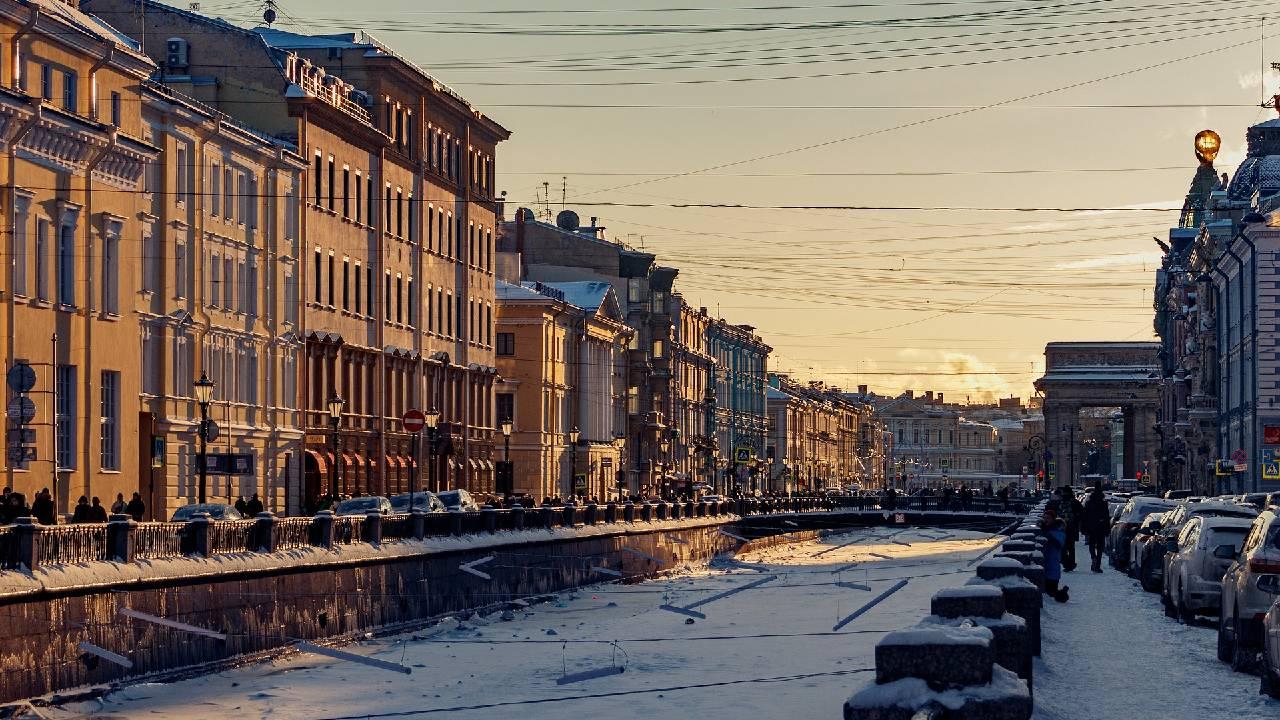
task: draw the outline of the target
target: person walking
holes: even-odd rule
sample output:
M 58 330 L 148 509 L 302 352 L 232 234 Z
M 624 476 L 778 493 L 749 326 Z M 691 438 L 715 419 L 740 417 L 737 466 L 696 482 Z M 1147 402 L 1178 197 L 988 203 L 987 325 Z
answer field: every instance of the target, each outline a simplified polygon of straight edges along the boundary
M 141 498 L 140 493 L 134 492 L 132 497 L 126 507 L 125 512 L 131 516 L 134 521 L 141 522 L 145 514 L 145 506 Z
M 1065 572 L 1072 572 L 1077 567 L 1076 556 L 1076 547 L 1079 540 L 1081 523 L 1084 509 L 1070 486 L 1064 486 L 1061 490 L 1062 500 L 1061 505 L 1062 517 L 1065 527 L 1065 543 L 1063 549 L 1063 568 Z
M 238 496 L 236 500 L 233 505 L 235 509 L 243 515 L 247 515 L 247 504 L 243 496 Z
M 255 517 L 260 513 L 264 511 L 264 506 L 257 493 L 253 493 L 250 500 L 246 504 L 246 513 L 248 517 Z
M 55 513 L 51 495 L 48 488 L 44 488 L 37 495 L 32 504 L 32 513 L 39 523 L 46 525 L 52 525 L 56 524 Z
M 1110 512 L 1100 483 L 1092 489 L 1083 509 L 1081 527 L 1087 542 L 1091 560 L 1091 572 L 1102 573 L 1101 564 L 1106 536 L 1110 529 Z
M 1046 540 L 1044 551 L 1044 563 L 1045 593 L 1060 603 L 1067 602 L 1069 588 L 1065 586 L 1059 587 L 1062 570 L 1062 552 L 1066 539 L 1065 524 L 1058 516 L 1056 507 L 1051 504 L 1045 508 L 1040 525 Z
M 90 507 L 88 498 L 85 496 L 80 496 L 74 510 L 71 523 L 84 523 L 91 522 L 89 518 Z
M 121 514 L 125 513 L 127 505 L 122 493 L 118 493 L 116 498 L 112 505 L 110 510 L 112 514 Z
M 105 523 L 109 520 L 106 508 L 102 506 L 99 498 L 94 495 L 88 514 L 89 518 L 86 522 L 97 523 Z

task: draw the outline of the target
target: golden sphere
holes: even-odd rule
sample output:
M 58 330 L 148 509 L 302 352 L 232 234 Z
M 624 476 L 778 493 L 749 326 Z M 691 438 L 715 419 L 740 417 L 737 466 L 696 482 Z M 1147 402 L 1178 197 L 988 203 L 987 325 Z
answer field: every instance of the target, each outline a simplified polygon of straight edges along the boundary
M 1211 130 L 1203 130 L 1196 135 L 1194 142 L 1196 155 L 1202 164 L 1212 164 L 1220 149 L 1221 145 L 1221 138 L 1217 133 Z

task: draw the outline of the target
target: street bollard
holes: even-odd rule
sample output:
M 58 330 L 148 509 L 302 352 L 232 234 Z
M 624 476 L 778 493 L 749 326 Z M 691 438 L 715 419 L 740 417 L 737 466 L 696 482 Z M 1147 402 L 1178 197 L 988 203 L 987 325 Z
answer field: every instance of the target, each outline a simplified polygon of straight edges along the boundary
M 192 515 L 186 529 L 192 539 L 193 547 L 193 554 L 206 558 L 210 557 L 210 528 L 211 520 L 208 513 L 199 512 Z
M 525 509 L 521 506 L 517 505 L 511 509 L 512 519 L 512 527 L 516 530 L 523 530 L 525 527 Z
M 259 552 L 274 552 L 276 548 L 276 534 L 275 530 L 277 521 L 273 513 L 266 511 L 256 514 L 254 529 L 254 548 Z
M 107 537 L 108 559 L 118 562 L 126 563 L 134 561 L 134 541 L 133 534 L 137 524 L 128 514 L 111 514 L 107 529 Z
M 421 540 L 425 538 L 426 532 L 426 523 L 427 517 L 426 513 L 419 509 L 414 508 L 411 513 L 412 535 L 413 539 Z
M 310 545 L 327 548 L 332 548 L 334 544 L 334 513 L 330 510 L 321 510 L 314 515 L 310 528 Z
M 623 520 L 626 522 L 634 522 L 636 518 L 636 506 L 629 501 L 623 505 Z
M 382 514 L 377 511 L 371 511 L 366 514 L 363 533 L 367 542 L 374 545 L 380 545 L 382 542 Z
M 16 565 L 34 571 L 40 566 L 38 548 L 44 529 L 34 517 L 17 517 L 13 530 L 16 536 L 16 544 L 17 550 Z

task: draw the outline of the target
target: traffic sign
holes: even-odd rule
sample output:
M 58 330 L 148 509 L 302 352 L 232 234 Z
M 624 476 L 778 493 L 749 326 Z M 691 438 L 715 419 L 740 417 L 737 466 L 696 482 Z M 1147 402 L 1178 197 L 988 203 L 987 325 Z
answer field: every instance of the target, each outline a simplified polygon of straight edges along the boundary
M 7 407 L 7 413 L 10 418 L 15 420 L 21 424 L 28 424 L 33 420 L 36 414 L 36 408 L 34 403 L 30 398 L 23 396 L 12 398 Z
M 1235 449 L 1231 455 L 1231 459 L 1237 464 L 1242 464 L 1247 462 L 1247 456 L 1243 449 Z
M 36 448 L 29 446 L 10 446 L 7 450 L 7 456 L 9 461 L 13 463 L 23 463 L 36 460 Z
M 748 446 L 740 446 L 735 449 L 735 461 L 741 463 L 749 462 L 752 454 L 752 449 Z
M 6 435 L 7 442 L 11 444 L 24 444 L 31 445 L 36 443 L 36 432 L 34 428 L 22 427 L 8 429 Z
M 411 433 L 415 433 L 421 431 L 425 425 L 425 417 L 424 413 L 416 409 L 411 409 L 406 411 L 402 417 L 402 423 L 404 430 Z
M 204 420 L 205 440 L 208 442 L 216 441 L 220 435 L 220 429 L 217 423 L 213 419 Z
M 36 382 L 36 374 L 32 367 L 26 363 L 16 363 L 7 371 L 7 383 L 11 390 L 16 393 L 25 393 L 30 391 L 34 386 Z
M 209 453 L 205 456 L 197 455 L 197 469 L 201 466 L 203 460 L 207 473 L 213 475 L 254 475 L 254 455 L 247 453 L 223 453 Z

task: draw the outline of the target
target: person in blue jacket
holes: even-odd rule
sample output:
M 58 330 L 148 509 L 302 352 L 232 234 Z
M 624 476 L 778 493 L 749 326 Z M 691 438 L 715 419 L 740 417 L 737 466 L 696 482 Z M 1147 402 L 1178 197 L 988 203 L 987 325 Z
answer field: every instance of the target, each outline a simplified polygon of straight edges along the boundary
M 1066 539 L 1065 523 L 1059 518 L 1055 504 L 1051 503 L 1045 509 L 1040 525 L 1046 539 L 1044 551 L 1045 563 L 1044 571 L 1045 579 L 1045 593 L 1059 602 L 1067 602 L 1069 587 L 1059 587 L 1062 571 L 1062 554 Z

